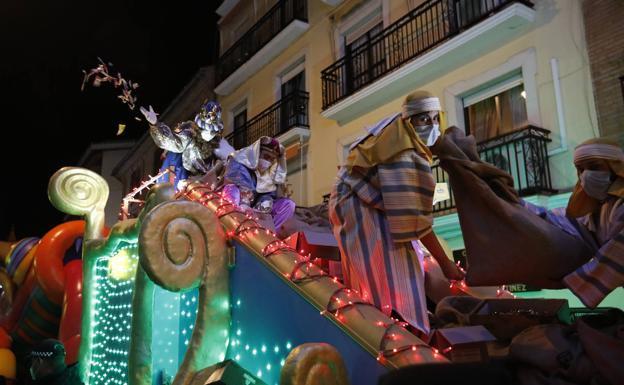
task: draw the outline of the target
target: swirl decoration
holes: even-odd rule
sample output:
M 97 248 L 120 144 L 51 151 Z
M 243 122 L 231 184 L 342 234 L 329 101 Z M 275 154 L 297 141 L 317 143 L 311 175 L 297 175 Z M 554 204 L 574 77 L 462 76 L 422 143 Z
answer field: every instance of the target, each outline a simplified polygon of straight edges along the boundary
M 148 213 L 143 220 L 139 236 L 139 258 L 141 266 L 151 281 L 168 290 L 175 292 L 199 287 L 199 310 L 189 345 L 183 362 L 172 385 L 188 385 L 196 372 L 220 361 L 226 349 L 230 319 L 229 306 L 222 306 L 229 302 L 229 285 L 225 234 L 217 217 L 212 211 L 198 203 L 187 201 L 171 201 L 160 204 Z
M 49 199 L 54 206 L 61 211 L 68 214 L 82 216 L 86 216 L 87 226 L 85 233 L 85 240 L 96 239 L 100 237 L 104 226 L 105 215 L 104 211 L 109 193 L 109 188 L 107 183 L 101 176 L 94 172 L 84 168 L 74 167 L 64 167 L 55 173 L 50 179 L 48 187 L 48 193 Z
M 194 203 L 181 201 L 162 204 L 156 208 L 152 215 L 148 214 L 145 219 L 139 236 L 139 242 L 141 249 L 141 264 L 152 281 L 165 289 L 175 292 L 198 287 L 204 272 L 204 266 L 208 257 L 207 236 L 202 229 L 202 221 L 208 221 L 212 219 L 206 209 L 200 205 Z
M 343 359 L 337 350 L 331 345 L 324 343 L 306 343 L 296 347 L 290 352 L 280 373 L 280 384 L 285 385 L 320 385 L 324 384 L 349 385 L 347 371 Z

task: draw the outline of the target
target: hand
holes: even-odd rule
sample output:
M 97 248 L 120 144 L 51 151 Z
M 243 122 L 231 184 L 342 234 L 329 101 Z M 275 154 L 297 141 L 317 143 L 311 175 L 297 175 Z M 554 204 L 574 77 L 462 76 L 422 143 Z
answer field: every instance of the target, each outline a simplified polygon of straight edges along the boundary
M 144 108 L 145 107 L 140 107 L 140 111 L 145 117 L 148 122 L 149 123 L 153 125 L 157 123 L 157 115 L 158 115 L 153 109 L 151 105 L 149 107 L 149 111 Z
M 235 152 L 235 149 L 224 139 L 220 139 L 219 143 L 217 148 L 213 150 L 214 153 L 219 159 L 224 161 L 228 159 L 229 156 Z
M 446 278 L 452 281 L 460 281 L 464 279 L 466 274 L 463 268 L 457 264 L 455 264 L 447 258 L 448 263 L 442 262 L 440 266 Z
M 264 213 L 270 213 L 272 210 L 273 201 L 269 199 L 265 199 L 257 204 L 255 208 L 258 211 Z

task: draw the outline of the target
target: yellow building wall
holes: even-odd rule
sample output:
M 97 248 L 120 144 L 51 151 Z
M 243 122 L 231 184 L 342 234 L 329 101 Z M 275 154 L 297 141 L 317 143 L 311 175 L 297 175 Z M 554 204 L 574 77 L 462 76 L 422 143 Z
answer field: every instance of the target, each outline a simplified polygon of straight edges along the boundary
M 570 188 L 577 178 L 571 160 L 574 146 L 586 139 L 597 135 L 597 129 L 588 62 L 586 55 L 580 2 L 567 0 L 536 1 L 536 18 L 530 30 L 518 38 L 452 71 L 421 87 L 439 96 L 445 106 L 444 90 L 459 82 L 469 80 L 508 61 L 512 56 L 534 48 L 537 63 L 536 80 L 540 126 L 550 130 L 553 141 L 548 148 L 555 149 L 560 147 L 555 92 L 550 60 L 555 57 L 558 61 L 567 137 L 567 149 L 552 156 L 550 164 L 554 187 L 560 189 Z M 290 63 L 305 55 L 306 86 L 310 94 L 309 108 L 310 132 L 307 166 L 307 187 L 306 202 L 297 203 L 312 205 L 320 202 L 323 195 L 331 191 L 339 162 L 341 143 L 353 138 L 365 128 L 388 115 L 399 111 L 403 97 L 392 100 L 372 111 L 342 125 L 321 116 L 322 96 L 321 71 L 337 60 L 334 33 L 341 16 L 362 1 L 348 1 L 335 8 L 326 5 L 318 0 L 309 0 L 308 5 L 309 30 L 292 45 L 232 93 L 219 99 L 223 107 L 226 130 L 230 132 L 232 116 L 227 112 L 246 98 L 248 119 L 265 109 L 278 99 L 279 75 Z M 403 16 L 412 2 L 403 0 L 383 0 L 385 14 L 384 25 Z

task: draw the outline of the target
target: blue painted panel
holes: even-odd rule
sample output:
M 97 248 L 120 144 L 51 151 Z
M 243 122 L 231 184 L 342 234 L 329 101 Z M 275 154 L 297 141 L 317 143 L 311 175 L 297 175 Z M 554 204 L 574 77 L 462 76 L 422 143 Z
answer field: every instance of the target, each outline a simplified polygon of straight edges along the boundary
M 317 309 L 297 293 L 253 255 L 240 245 L 236 245 L 236 266 L 230 272 L 232 323 L 227 358 L 234 359 L 243 367 L 259 377 L 269 385 L 279 384 L 279 373 L 284 360 L 293 347 L 308 342 L 326 342 L 336 347 L 345 361 L 352 384 L 364 385 L 369 384 L 377 384 L 378 377 L 388 371 L 377 360 L 337 326 L 319 313 Z

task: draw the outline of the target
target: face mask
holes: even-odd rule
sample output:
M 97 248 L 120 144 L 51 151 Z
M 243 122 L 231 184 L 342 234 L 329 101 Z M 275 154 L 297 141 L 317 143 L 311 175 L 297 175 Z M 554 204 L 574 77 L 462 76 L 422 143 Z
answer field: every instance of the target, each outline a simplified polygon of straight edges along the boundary
M 432 146 L 436 141 L 440 135 L 439 124 L 431 124 L 433 125 L 414 126 L 415 130 L 422 141 L 428 146 Z
M 273 163 L 269 161 L 264 159 L 259 159 L 258 164 L 258 168 L 257 166 L 258 171 L 263 172 L 270 168 L 272 164 Z
M 599 200 L 604 200 L 607 196 L 607 192 L 612 182 L 611 179 L 611 173 L 608 171 L 584 170 L 580 176 L 580 182 L 583 189 L 589 196 Z

